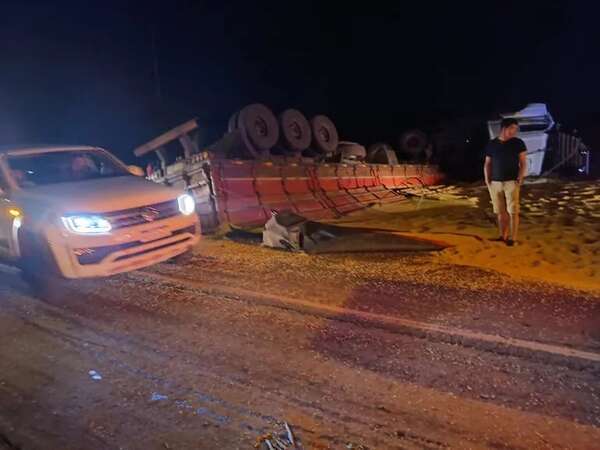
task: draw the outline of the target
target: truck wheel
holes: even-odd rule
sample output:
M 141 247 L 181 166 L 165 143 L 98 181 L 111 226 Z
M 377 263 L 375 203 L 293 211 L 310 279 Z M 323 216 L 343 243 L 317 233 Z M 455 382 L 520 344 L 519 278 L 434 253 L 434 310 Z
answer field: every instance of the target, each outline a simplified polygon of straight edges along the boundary
M 307 119 L 300 111 L 293 109 L 287 109 L 280 114 L 279 119 L 281 130 L 281 139 L 284 147 L 296 154 L 308 148 L 312 139 L 312 133 L 310 125 Z
M 398 160 L 396 154 L 394 150 L 389 144 L 385 143 L 376 143 L 369 146 L 367 156 L 367 162 L 375 164 L 398 165 Z
M 360 162 L 364 162 L 367 155 L 365 147 L 357 143 L 344 141 L 339 143 L 338 150 L 341 157 L 342 162 L 353 161 Z
M 276 118 L 269 108 L 261 104 L 252 104 L 246 106 L 239 112 L 239 116 L 237 120 L 238 126 L 241 130 L 243 135 L 247 137 L 253 148 L 261 152 L 266 152 L 276 145 L 279 139 L 279 126 Z
M 238 129 L 238 125 L 239 111 L 237 111 L 231 115 L 229 120 L 228 123 L 228 132 L 233 132 Z
M 428 139 L 427 135 L 423 132 L 419 130 L 411 130 L 406 132 L 401 136 L 400 141 L 400 146 L 402 151 L 407 155 L 416 160 L 425 150 L 428 144 Z
M 335 153 L 337 149 L 339 141 L 338 133 L 336 128 L 332 121 L 327 116 L 321 115 L 317 115 L 311 119 L 310 123 L 311 123 L 313 142 L 313 147 L 322 153 Z

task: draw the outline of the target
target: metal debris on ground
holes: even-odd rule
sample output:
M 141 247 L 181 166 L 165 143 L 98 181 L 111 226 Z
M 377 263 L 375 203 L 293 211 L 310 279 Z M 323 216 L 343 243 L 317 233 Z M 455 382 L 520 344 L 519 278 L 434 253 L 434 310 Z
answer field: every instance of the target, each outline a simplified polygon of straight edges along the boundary
M 347 445 L 346 443 L 346 448 L 350 450 L 369 450 L 369 448 L 361 444 L 348 443 Z
M 93 380 L 101 380 L 102 378 L 102 377 L 98 372 L 94 370 L 91 370 L 88 372 L 90 376 Z
M 295 440 L 293 434 L 289 425 L 286 421 L 284 424 L 284 428 L 285 427 L 288 440 L 290 441 L 292 445 L 295 445 Z
M 272 217 L 266 222 L 263 234 L 263 245 L 268 247 L 284 249 L 291 251 L 297 251 L 302 249 L 303 245 L 303 237 L 304 233 L 303 229 L 307 219 L 292 212 L 286 211 L 280 213 L 276 211 L 272 211 Z
M 155 401 L 168 400 L 168 396 L 167 395 L 163 395 L 155 392 L 153 392 L 151 397 L 151 401 Z
M 287 422 L 283 423 L 284 428 L 282 432 L 278 432 L 268 433 L 258 437 L 254 446 L 256 449 L 267 450 L 301 449 L 302 448 L 301 444 L 295 437 L 290 426 Z

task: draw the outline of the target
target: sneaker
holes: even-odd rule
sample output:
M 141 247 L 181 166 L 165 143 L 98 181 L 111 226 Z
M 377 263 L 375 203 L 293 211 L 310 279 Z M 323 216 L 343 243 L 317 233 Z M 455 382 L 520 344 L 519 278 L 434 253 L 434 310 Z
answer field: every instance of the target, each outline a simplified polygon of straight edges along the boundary
M 516 246 L 517 242 L 511 239 L 507 239 L 506 241 L 506 245 L 510 247 L 515 246 Z

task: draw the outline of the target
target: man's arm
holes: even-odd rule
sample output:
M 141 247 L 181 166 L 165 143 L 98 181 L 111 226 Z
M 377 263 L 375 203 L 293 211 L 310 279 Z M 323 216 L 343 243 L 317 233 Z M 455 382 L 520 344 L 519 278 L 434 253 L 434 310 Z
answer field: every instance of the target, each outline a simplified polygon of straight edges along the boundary
M 484 177 L 486 185 L 489 185 L 490 183 L 492 172 L 492 160 L 490 156 L 486 156 L 485 158 L 484 167 Z
M 518 180 L 517 180 L 519 184 L 522 184 L 525 177 L 527 173 L 527 161 L 526 152 L 524 151 L 520 153 L 519 154 L 519 171 Z

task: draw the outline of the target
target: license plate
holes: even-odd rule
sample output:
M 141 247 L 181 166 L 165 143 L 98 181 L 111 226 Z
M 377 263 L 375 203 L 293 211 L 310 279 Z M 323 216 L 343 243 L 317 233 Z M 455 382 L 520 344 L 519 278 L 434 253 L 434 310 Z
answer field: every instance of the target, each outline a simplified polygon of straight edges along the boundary
M 162 229 L 156 230 L 151 230 L 141 233 L 140 241 L 144 243 L 153 241 L 169 237 L 172 233 L 170 231 Z

